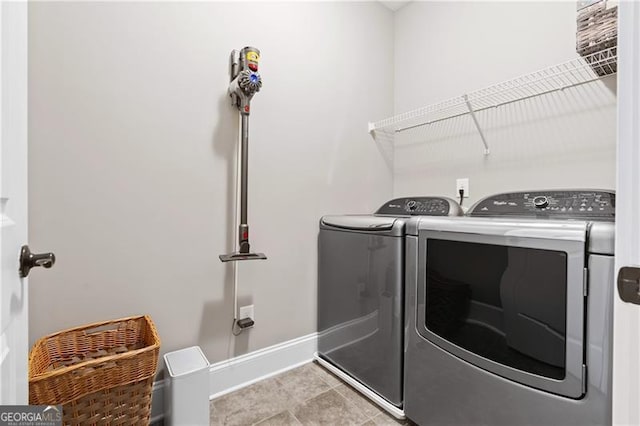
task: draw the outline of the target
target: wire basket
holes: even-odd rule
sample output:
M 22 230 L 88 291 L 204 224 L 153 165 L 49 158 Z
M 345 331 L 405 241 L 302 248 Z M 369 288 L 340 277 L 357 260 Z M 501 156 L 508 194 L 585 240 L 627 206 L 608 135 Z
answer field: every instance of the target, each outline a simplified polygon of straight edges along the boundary
M 606 49 L 617 46 L 617 22 L 618 8 L 615 2 L 602 0 L 593 4 L 578 11 L 577 20 L 576 50 L 582 57 Z
M 68 425 L 89 425 L 104 424 L 117 425 L 148 424 L 150 418 L 152 386 L 157 367 L 160 342 L 155 326 L 149 316 L 138 316 L 97 323 L 66 330 L 41 338 L 36 342 L 29 355 L 29 403 L 36 405 L 63 405 L 63 424 Z

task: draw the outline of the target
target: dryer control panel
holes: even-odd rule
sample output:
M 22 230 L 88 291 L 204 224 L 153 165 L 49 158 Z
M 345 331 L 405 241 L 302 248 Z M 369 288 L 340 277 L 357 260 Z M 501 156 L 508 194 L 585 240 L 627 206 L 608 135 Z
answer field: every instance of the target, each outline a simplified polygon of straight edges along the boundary
M 452 199 L 445 197 L 405 197 L 392 200 L 386 203 L 377 210 L 374 214 L 397 216 L 457 216 L 462 215 L 462 211 L 459 205 Z
M 547 191 L 533 191 L 505 193 L 488 197 L 475 204 L 467 215 L 476 217 L 491 216 L 525 216 L 546 217 L 556 219 L 572 219 L 615 220 L 615 193 L 611 191 L 589 190 L 551 190 Z

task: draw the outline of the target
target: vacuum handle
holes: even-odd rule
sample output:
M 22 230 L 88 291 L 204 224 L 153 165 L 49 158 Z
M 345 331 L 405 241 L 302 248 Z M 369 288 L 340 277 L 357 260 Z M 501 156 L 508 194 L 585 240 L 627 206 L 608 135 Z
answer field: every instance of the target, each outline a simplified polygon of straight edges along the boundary
M 241 113 L 241 153 L 240 151 L 241 159 L 240 172 L 241 176 L 240 189 L 241 194 L 240 201 L 240 223 L 246 225 L 248 222 L 248 160 L 249 116 Z
M 240 193 L 240 223 L 238 233 L 239 253 L 250 253 L 248 217 L 248 136 L 249 116 L 242 113 L 241 132 L 241 164 L 240 171 L 241 175 L 240 184 L 241 188 Z

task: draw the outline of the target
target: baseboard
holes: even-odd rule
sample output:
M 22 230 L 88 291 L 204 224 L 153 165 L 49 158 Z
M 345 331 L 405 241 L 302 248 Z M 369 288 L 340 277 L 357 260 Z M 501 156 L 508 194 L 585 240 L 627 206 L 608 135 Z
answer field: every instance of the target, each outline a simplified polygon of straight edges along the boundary
M 317 332 L 227 360 L 216 363 L 210 365 L 209 375 L 210 383 L 210 400 L 244 387 L 264 379 L 312 361 L 317 350 Z M 155 381 L 153 388 L 151 420 L 152 425 L 163 425 L 164 413 L 164 392 L 166 388 L 165 380 Z
M 317 332 L 301 337 L 224 361 L 212 364 L 210 368 L 210 400 L 272 376 L 306 363 L 312 361 L 317 350 Z

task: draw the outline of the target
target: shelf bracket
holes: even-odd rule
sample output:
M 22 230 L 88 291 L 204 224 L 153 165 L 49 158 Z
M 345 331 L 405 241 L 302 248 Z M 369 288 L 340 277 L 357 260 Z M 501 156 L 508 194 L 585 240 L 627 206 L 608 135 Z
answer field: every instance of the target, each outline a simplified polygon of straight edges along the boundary
M 463 98 L 471 116 L 477 130 L 478 131 L 484 146 L 484 155 L 488 155 L 490 152 L 485 136 L 480 126 L 476 116 L 473 108 L 468 98 L 468 94 L 463 94 Z

